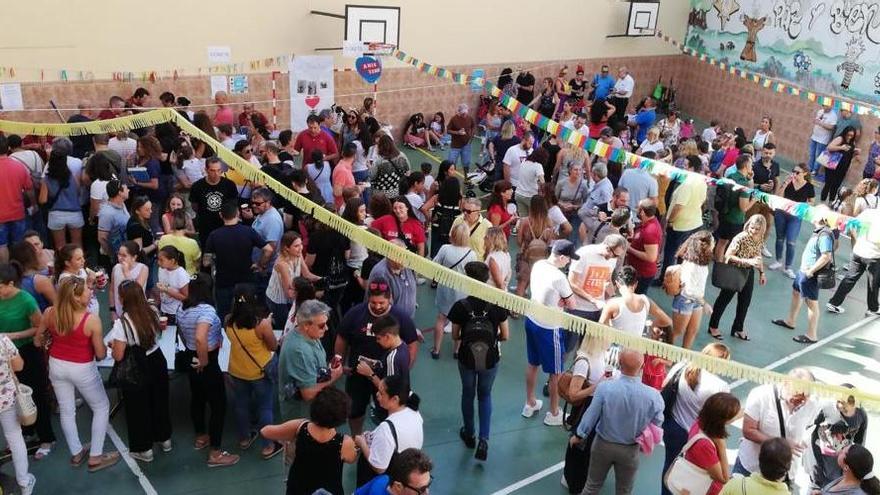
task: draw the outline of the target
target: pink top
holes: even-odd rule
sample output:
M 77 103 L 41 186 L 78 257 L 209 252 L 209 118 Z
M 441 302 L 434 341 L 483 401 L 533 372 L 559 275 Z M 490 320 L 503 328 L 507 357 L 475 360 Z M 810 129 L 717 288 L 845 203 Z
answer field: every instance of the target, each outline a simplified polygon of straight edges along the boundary
M 343 159 L 338 162 L 332 173 L 331 180 L 333 186 L 335 187 L 339 186 L 341 191 L 347 187 L 355 186 L 356 184 L 351 167 L 351 163 Z M 337 211 L 344 203 L 342 195 L 337 196 L 334 195 L 334 200 Z
M 235 118 L 234 114 L 231 108 L 227 107 L 223 107 L 217 109 L 214 119 L 214 124 L 217 125 L 226 124 L 233 125 Z
M 90 313 L 86 312 L 81 320 L 73 330 L 65 335 L 61 335 L 55 328 L 55 322 L 50 320 L 48 328 L 50 332 L 52 340 L 49 349 L 49 355 L 53 358 L 65 361 L 77 363 L 87 363 L 95 360 L 94 350 L 90 338 L 84 334 L 84 327 Z

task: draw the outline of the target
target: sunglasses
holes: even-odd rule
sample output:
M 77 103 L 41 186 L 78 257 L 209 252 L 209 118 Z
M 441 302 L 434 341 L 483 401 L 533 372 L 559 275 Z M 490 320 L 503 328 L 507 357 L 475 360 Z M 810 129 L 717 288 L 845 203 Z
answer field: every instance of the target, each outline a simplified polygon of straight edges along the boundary
M 479 213 L 480 210 L 476 210 L 466 209 L 462 211 L 467 214 L 474 213 Z
M 257 207 L 261 206 L 267 202 L 264 201 L 252 201 L 251 205 L 255 207 Z
M 433 475 L 431 475 L 428 484 L 420 488 L 414 487 L 406 483 L 401 482 L 402 485 L 412 491 L 419 495 L 424 495 L 428 493 L 431 485 L 434 479 Z
M 371 282 L 368 287 L 371 291 L 373 290 L 386 291 L 389 289 L 389 285 L 387 283 L 381 282 Z
M 253 152 L 252 149 L 246 149 L 242 152 L 246 154 L 251 154 Z

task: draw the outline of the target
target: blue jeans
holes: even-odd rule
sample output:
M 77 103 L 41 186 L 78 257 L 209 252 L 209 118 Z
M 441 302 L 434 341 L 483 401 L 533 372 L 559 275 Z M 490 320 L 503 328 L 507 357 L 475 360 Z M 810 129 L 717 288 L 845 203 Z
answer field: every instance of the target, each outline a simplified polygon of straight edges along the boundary
M 8 246 L 13 244 L 22 240 L 27 229 L 27 219 L 20 219 L 22 220 L 11 221 L 3 223 L 0 223 L 0 246 Z
M 465 174 L 468 173 L 471 160 L 471 145 L 469 141 L 467 144 L 460 148 L 450 148 L 446 158 L 454 164 L 457 164 L 458 159 L 460 156 L 463 169 Z
M 234 291 L 234 287 L 223 287 L 215 286 L 214 291 L 215 307 L 221 322 L 226 320 L 224 319 L 231 309 L 232 300 Z
M 809 158 L 807 163 L 810 168 L 811 174 L 816 174 L 816 173 L 820 167 L 816 162 L 816 158 L 827 148 L 827 144 L 823 144 L 815 141 L 811 139 L 809 145 Z
M 775 259 L 781 262 L 783 254 L 783 249 L 785 249 L 785 261 L 784 265 L 785 269 L 791 268 L 795 254 L 796 242 L 798 238 L 802 220 L 787 213 L 775 209 L 774 214 L 774 220 L 776 232 L 775 251 Z
M 275 388 L 273 378 L 277 360 L 273 357 L 272 361 L 266 366 L 265 377 L 255 380 L 242 380 L 229 375 L 229 379 L 233 398 L 233 406 L 237 431 L 240 440 L 248 439 L 253 430 L 259 431 L 262 427 L 274 423 L 273 410 L 274 406 Z M 261 442 L 264 448 L 272 445 L 272 441 L 262 437 Z M 256 429 L 251 420 L 251 411 L 256 412 Z
M 751 472 L 745 469 L 740 461 L 738 455 L 736 459 L 730 475 L 736 474 L 740 474 L 745 477 L 751 476 Z
M 463 418 L 465 433 L 469 435 L 474 435 L 474 412 L 473 403 L 476 394 L 478 400 L 479 420 L 479 439 L 488 439 L 490 432 L 490 424 L 492 409 L 491 391 L 498 369 L 497 365 L 491 369 L 483 371 L 468 370 L 459 362 L 459 369 L 462 385 L 461 409 Z
M 662 269 L 659 275 L 659 279 L 662 280 L 665 273 L 666 268 L 674 264 L 676 258 L 675 254 L 684 241 L 694 233 L 700 230 L 700 228 L 686 231 L 675 231 L 669 226 L 666 231 L 666 238 L 663 250 L 663 262 Z
M 665 448 L 665 452 L 664 465 L 662 473 L 665 474 L 688 441 L 688 431 L 680 426 L 672 417 L 664 418 L 663 429 L 663 440 Z M 671 495 L 662 479 L 661 480 L 661 495 Z

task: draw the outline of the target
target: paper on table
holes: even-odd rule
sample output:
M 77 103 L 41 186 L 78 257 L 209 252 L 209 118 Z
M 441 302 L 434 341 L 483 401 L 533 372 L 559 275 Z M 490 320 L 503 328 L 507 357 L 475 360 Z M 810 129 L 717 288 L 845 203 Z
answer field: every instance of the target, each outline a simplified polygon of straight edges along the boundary
M 24 109 L 21 84 L 17 83 L 8 83 L 4 84 L 0 84 L 0 110 L 9 111 L 20 110 Z

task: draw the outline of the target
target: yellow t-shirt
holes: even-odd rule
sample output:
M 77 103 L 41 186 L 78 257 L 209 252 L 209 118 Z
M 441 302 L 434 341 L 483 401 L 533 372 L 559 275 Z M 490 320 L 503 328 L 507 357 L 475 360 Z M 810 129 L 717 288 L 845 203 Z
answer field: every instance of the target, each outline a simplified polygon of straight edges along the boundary
M 158 248 L 160 249 L 166 246 L 172 246 L 176 248 L 184 254 L 186 264 L 185 268 L 190 275 L 195 275 L 198 271 L 202 253 L 198 244 L 195 240 L 189 237 L 166 234 L 159 239 Z
M 705 181 L 698 177 L 694 177 L 689 175 L 685 182 L 677 187 L 673 193 L 667 213 L 668 215 L 674 205 L 681 205 L 675 219 L 669 223 L 675 231 L 684 232 L 696 229 L 703 225 L 702 212 L 702 206 L 706 199 L 707 187 Z
M 228 369 L 229 374 L 237 379 L 252 381 L 264 377 L 260 367 L 265 367 L 272 358 L 272 352 L 267 348 L 254 329 L 240 329 L 229 326 L 226 330 L 227 336 L 231 344 Z
M 485 239 L 488 229 L 492 226 L 491 222 L 483 217 L 481 217 L 477 227 L 470 226 L 468 227 L 470 235 L 469 240 L 470 247 L 475 253 L 477 260 L 481 261 L 484 259 L 485 247 Z M 463 215 L 459 215 L 454 221 L 450 230 L 456 227 L 456 226 L 464 221 Z

